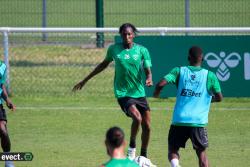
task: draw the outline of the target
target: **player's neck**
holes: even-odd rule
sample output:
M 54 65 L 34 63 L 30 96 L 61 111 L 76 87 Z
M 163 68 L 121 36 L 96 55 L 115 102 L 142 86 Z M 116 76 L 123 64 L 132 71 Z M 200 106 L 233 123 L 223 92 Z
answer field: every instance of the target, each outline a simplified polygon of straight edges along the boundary
M 190 66 L 200 67 L 201 65 L 201 63 L 190 63 Z
M 134 43 L 123 43 L 124 50 L 125 49 L 131 49 L 133 47 Z
M 111 154 L 111 157 L 117 159 L 125 159 L 126 157 L 124 153 L 124 150 L 122 149 L 116 148 L 118 149 L 114 149 Z

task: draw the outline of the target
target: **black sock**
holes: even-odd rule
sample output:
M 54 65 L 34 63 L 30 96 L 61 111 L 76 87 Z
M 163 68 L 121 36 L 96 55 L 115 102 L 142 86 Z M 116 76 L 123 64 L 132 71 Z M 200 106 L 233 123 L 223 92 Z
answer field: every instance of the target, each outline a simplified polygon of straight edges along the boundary
M 130 142 L 129 147 L 132 148 L 136 148 L 136 144 L 135 140 L 130 140 Z
M 147 149 L 145 149 L 141 148 L 141 156 L 147 157 Z

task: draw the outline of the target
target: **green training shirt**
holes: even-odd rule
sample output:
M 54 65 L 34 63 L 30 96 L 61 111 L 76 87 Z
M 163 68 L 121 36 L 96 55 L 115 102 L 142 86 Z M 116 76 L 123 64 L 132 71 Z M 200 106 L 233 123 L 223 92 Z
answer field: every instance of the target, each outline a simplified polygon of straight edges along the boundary
M 107 54 L 105 58 L 105 60 L 110 62 L 113 61 L 115 62 L 115 68 L 114 87 L 114 91 L 116 98 L 127 97 L 131 97 L 135 98 L 144 97 L 146 96 L 145 93 L 143 77 L 143 72 L 144 72 L 143 68 L 150 68 L 152 65 L 150 55 L 147 49 L 144 47 L 135 43 L 133 44 L 132 48 L 128 49 L 124 49 L 123 44 L 121 43 L 111 45 L 108 49 Z
M 2 86 L 1 85 L 4 84 L 5 84 L 6 80 L 6 76 L 7 78 L 6 74 L 6 70 L 7 68 L 5 64 L 1 61 L 0 60 L 0 94 L 2 94 L 3 90 L 2 91 Z M 3 100 L 1 96 L 0 98 L 0 104 L 4 103 L 3 102 Z
M 207 88 L 208 92 L 212 93 L 210 94 L 217 93 L 221 92 L 221 89 L 220 84 L 216 76 L 213 72 L 209 71 L 208 73 L 207 84 Z M 180 67 L 176 67 L 172 69 L 168 74 L 164 76 L 164 78 L 168 83 L 175 84 L 178 86 L 177 83 L 180 71 Z M 197 71 L 202 69 L 202 67 L 190 66 L 187 67 L 192 71 Z
M 112 159 L 108 161 L 108 162 L 103 165 L 106 167 L 139 167 L 135 162 L 130 160 L 131 159 L 125 158 L 127 159 L 116 159 L 112 158 Z

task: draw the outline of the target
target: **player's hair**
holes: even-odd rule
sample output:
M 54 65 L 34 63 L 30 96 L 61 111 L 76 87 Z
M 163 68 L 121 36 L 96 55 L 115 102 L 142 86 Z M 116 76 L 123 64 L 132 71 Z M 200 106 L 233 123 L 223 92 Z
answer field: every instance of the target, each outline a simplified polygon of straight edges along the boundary
M 133 24 L 129 23 L 125 23 L 121 25 L 119 29 L 119 33 L 122 34 L 122 33 L 125 29 L 129 27 L 133 30 L 134 34 L 137 34 L 139 32 L 135 26 Z
M 201 48 L 198 46 L 192 46 L 189 50 L 189 57 L 192 58 L 193 61 L 198 62 L 199 57 L 202 56 L 203 52 Z
M 125 135 L 124 134 L 123 130 L 120 128 L 115 126 L 113 127 L 112 127 L 109 129 L 108 130 L 106 133 L 106 143 L 112 147 L 115 148 L 117 148 L 121 146 L 124 140 Z

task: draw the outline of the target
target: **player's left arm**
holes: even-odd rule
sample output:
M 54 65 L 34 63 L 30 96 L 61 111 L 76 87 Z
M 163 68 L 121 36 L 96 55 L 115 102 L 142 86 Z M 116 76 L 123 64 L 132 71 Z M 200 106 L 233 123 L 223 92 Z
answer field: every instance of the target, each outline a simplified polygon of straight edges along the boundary
M 141 50 L 141 52 L 143 56 L 143 61 L 144 69 L 146 77 L 146 86 L 153 86 L 152 76 L 151 67 L 152 67 L 151 58 L 149 52 L 146 48 L 143 47 Z
M 211 85 L 210 86 L 210 91 L 212 94 L 212 98 L 211 102 L 213 103 L 214 102 L 221 102 L 223 98 L 223 96 L 221 90 L 220 84 L 217 77 L 216 76 L 213 72 L 209 72 L 210 74 L 209 73 L 208 79 L 211 81 L 209 81 Z
M 144 69 L 146 76 L 146 86 L 150 86 L 148 87 L 153 86 L 152 75 L 151 69 L 149 68 L 144 68 Z

